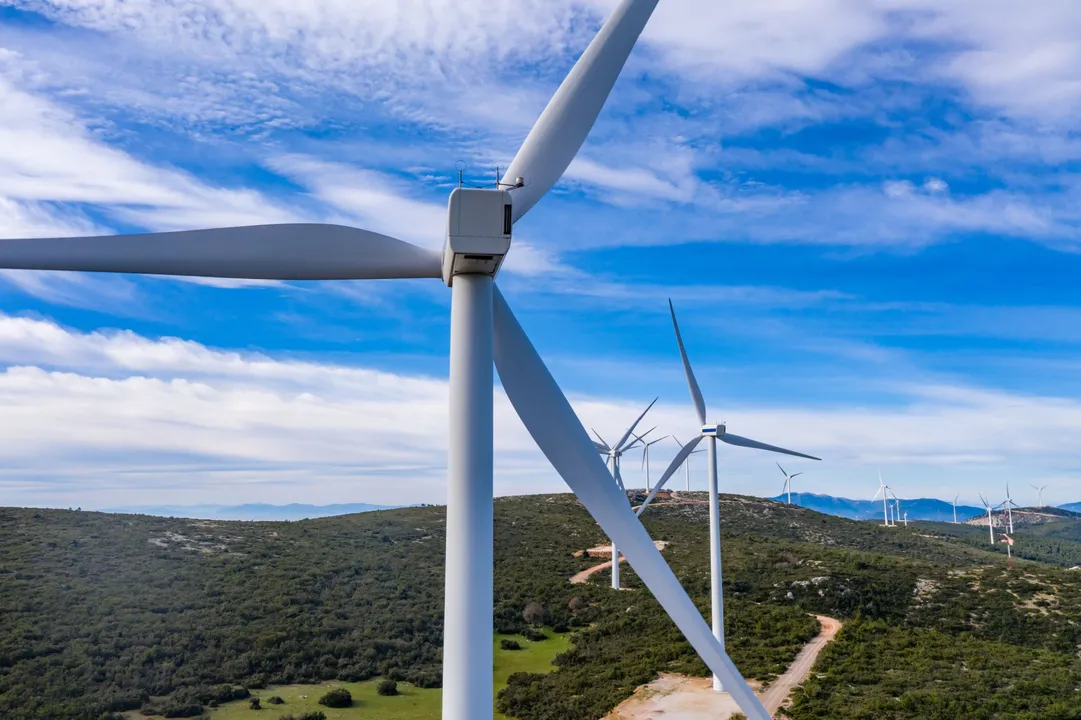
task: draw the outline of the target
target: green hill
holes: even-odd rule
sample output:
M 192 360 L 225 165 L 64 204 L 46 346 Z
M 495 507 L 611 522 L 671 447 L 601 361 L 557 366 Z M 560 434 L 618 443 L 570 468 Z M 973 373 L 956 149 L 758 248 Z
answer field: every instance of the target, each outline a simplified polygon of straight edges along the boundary
M 295 522 L 225 522 L 50 510 L 0 509 L 0 718 L 88 718 L 140 709 L 180 716 L 266 686 L 396 679 L 424 689 L 441 684 L 443 508 L 427 506 Z M 808 612 L 845 619 L 846 626 L 789 712 L 796 718 L 1071 718 L 1080 716 L 1081 573 L 1024 560 L 1010 573 L 1002 556 L 969 537 L 918 526 L 888 529 L 757 499 L 725 496 L 723 502 L 727 624 L 730 653 L 745 675 L 767 681 L 782 671 L 818 626 Z M 496 630 L 507 633 L 532 632 L 522 616 L 527 603 L 541 604 L 550 635 L 570 631 L 571 649 L 556 656 L 554 672 L 513 674 L 499 701 L 502 711 L 524 720 L 597 719 L 661 671 L 706 675 L 706 670 L 630 569 L 623 574 L 630 593 L 608 590 L 605 572 L 593 584 L 571 586 L 566 578 L 598 561 L 573 554 L 605 540 L 595 523 L 570 495 L 506 498 L 496 501 Z M 653 537 L 670 541 L 665 555 L 704 613 L 709 606 L 706 504 L 656 504 L 643 518 Z

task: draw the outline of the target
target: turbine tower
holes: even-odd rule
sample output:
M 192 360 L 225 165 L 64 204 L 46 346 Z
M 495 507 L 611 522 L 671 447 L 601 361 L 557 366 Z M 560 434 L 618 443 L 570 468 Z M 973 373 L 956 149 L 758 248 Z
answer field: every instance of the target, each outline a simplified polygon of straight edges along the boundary
M 955 498 L 953 502 L 953 523 L 958 525 L 957 512 L 957 502 L 959 498 L 959 493 Z
M 632 441 L 633 431 L 656 402 L 658 398 L 655 398 L 626 431 L 615 446 L 609 446 L 595 430 L 591 430 L 600 442 L 594 441 L 594 445 L 601 454 L 607 456 L 607 464 L 614 480 L 622 494 L 626 498 L 625 486 L 621 474 L 621 460 L 623 453 L 635 446 L 642 439 L 635 435 Z M 611 584 L 613 589 L 620 589 L 620 575 L 619 550 L 614 539 L 610 538 L 612 551 Z M 652 431 L 643 432 L 643 437 Z
M 1012 535 L 1014 532 L 1014 527 L 1012 515 L 1012 507 L 1020 507 L 1013 501 L 1010 492 L 1009 485 L 1007 482 L 1006 489 L 1006 500 L 999 507 L 1004 507 L 1008 526 L 1008 532 Z
M 1030 486 L 1038 492 L 1038 507 L 1042 508 L 1046 507 L 1042 498 L 1042 492 L 1049 486 L 1045 484 L 1046 485 L 1040 486 L 1032 485 Z
M 690 462 L 692 454 L 698 454 L 706 451 L 700 448 L 691 451 L 686 457 L 683 463 L 683 466 L 685 470 L 685 489 L 688 493 L 691 489 L 690 482 Z M 673 438 L 682 450 L 685 445 L 673 436 Z
M 442 279 L 451 291 L 445 598 L 442 720 L 490 720 L 493 716 L 493 360 L 508 399 L 542 451 L 608 536 L 618 542 L 630 563 L 708 666 L 726 685 L 749 720 L 769 720 L 768 714 L 710 630 L 617 488 L 584 428 L 493 281 L 511 245 L 511 228 L 558 182 L 582 146 L 658 0 L 621 0 L 550 100 L 506 171 L 509 182 L 487 189 L 457 187 L 449 196 L 447 230 L 441 254 L 378 233 L 334 224 L 284 224 L 102 237 L 17 239 L 0 241 L 0 268 L 284 280 Z
M 684 445 L 661 478 L 636 512 L 640 516 L 675 470 L 686 460 L 703 438 L 708 439 L 707 450 L 709 486 L 709 509 L 711 572 L 711 599 L 713 632 L 719 643 L 724 647 L 724 634 L 721 557 L 717 463 L 717 440 L 732 445 L 786 454 L 813 460 L 818 458 L 728 433 L 725 424 L 707 424 L 705 403 L 687 356 L 672 303 L 668 300 L 677 342 L 700 428 L 698 436 Z M 714 674 L 713 685 L 716 691 L 723 691 L 727 686 L 718 675 Z
M 787 491 L 787 500 L 788 504 L 792 505 L 792 497 L 791 480 L 796 477 L 803 474 L 803 471 L 789 475 L 779 463 L 776 464 L 784 475 L 785 479 L 785 483 L 781 493 L 783 494 Z

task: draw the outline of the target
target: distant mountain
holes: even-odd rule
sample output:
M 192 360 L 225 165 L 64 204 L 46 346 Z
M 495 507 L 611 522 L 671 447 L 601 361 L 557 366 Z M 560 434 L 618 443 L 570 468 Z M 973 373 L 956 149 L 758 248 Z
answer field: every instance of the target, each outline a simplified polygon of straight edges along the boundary
M 1077 513 L 1081 513 L 1081 502 L 1077 502 L 1073 503 L 1070 503 L 1059 506 L 1059 508 L 1065 510 Z
M 869 520 L 883 518 L 883 506 L 881 501 L 857 500 L 812 493 L 792 493 L 793 504 L 822 513 L 857 520 Z M 910 521 L 934 521 L 953 522 L 953 505 L 949 502 L 928 498 L 900 499 L 901 513 L 907 512 Z M 981 513 L 983 509 L 978 507 L 957 505 L 957 518 L 962 521 Z M 779 502 L 787 502 L 787 494 L 771 498 Z
M 296 520 L 335 516 L 388 509 L 401 506 L 387 506 L 362 503 L 352 503 L 321 505 L 299 504 L 277 505 L 257 503 L 230 506 L 218 505 L 135 506 L 103 509 L 102 512 L 199 519 L 236 520 L 250 521 L 255 520 L 271 521 Z

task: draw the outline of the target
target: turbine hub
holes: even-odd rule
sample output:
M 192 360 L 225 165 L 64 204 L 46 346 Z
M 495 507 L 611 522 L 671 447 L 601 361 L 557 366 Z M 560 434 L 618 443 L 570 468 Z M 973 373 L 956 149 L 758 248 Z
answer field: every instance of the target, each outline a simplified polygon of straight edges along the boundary
M 512 204 L 510 192 L 503 190 L 464 188 L 460 187 L 453 190 L 449 198 L 447 235 L 443 250 L 442 275 L 447 286 L 452 285 L 453 276 L 460 274 L 475 274 L 496 275 L 510 246 L 512 225 Z

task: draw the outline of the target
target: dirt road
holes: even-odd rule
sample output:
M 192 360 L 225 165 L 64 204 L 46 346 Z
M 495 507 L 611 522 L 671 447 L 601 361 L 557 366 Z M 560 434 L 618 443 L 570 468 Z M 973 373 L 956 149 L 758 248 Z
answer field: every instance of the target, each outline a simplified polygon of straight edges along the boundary
M 582 584 L 587 582 L 592 575 L 607 569 L 611 568 L 612 561 L 610 560 L 589 568 L 578 573 L 571 577 L 569 582 L 573 584 Z M 611 556 L 611 545 L 602 547 L 592 548 L 586 552 L 591 555 L 595 555 L 606 549 L 607 555 Z M 663 552 L 668 543 L 665 541 L 654 541 L 654 545 Z M 619 562 L 625 563 L 627 558 L 620 554 Z
M 739 711 L 735 702 L 728 693 L 714 693 L 710 678 L 691 678 L 683 676 L 664 674 L 648 685 L 638 688 L 633 696 L 617 707 L 605 720 L 655 720 L 662 717 L 668 720 L 726 720 Z M 795 688 L 805 681 L 819 653 L 836 635 L 843 625 L 838 620 L 824 616 L 817 616 L 821 628 L 820 633 L 803 648 L 786 672 L 775 680 L 764 692 L 758 689 L 757 683 L 750 682 L 769 714 L 774 716 Z
M 765 692 L 760 694 L 760 698 L 767 711 L 773 715 L 779 710 L 792 691 L 808 677 L 816 659 L 823 648 L 834 639 L 843 625 L 837 619 L 824 616 L 815 616 L 821 626 L 821 632 L 802 649 L 786 672 L 769 685 Z

